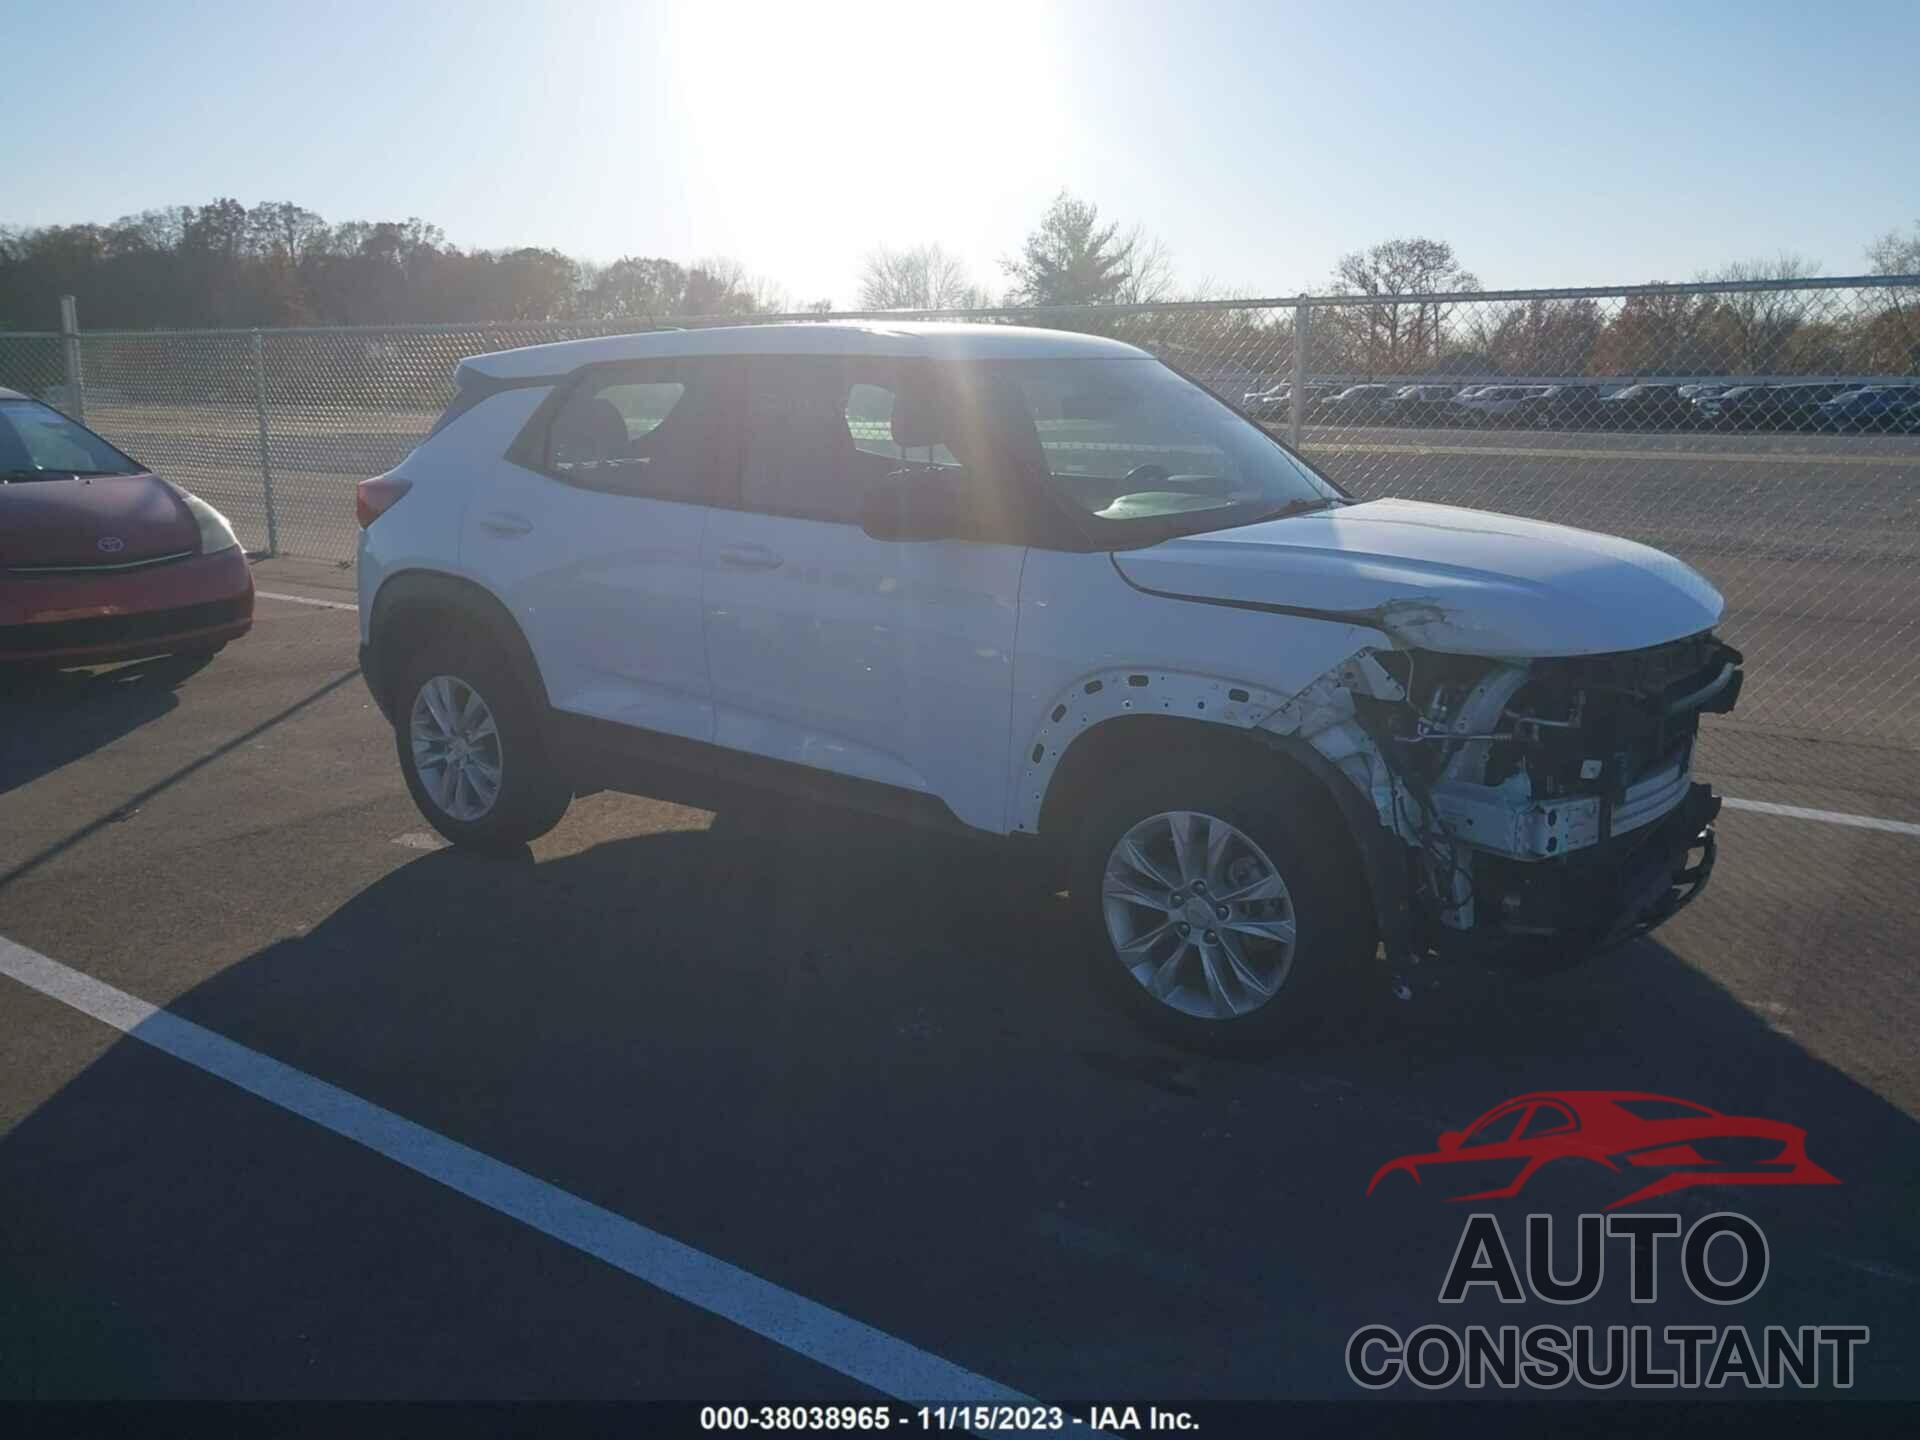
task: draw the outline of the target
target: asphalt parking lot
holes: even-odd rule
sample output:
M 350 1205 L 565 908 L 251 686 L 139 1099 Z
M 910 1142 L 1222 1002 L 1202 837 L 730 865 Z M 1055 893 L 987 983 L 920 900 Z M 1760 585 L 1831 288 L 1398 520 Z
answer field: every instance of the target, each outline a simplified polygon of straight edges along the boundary
M 533 1222 L 473 1198 L 495 1180 L 436 1177 L 0 975 L 0 1398 L 827 1401 L 878 1397 L 857 1336 L 782 1318 L 780 1295 L 827 1307 L 915 1354 L 1031 1396 L 1064 1402 L 1353 1397 L 1342 1348 L 1358 1326 L 1442 1320 L 1436 1294 L 1460 1232 L 1461 1209 L 1364 1198 L 1374 1168 L 1525 1090 L 1645 1089 L 1797 1125 L 1839 1187 L 1683 1191 L 1670 1202 L 1684 1216 L 1734 1207 L 1763 1226 L 1772 1267 L 1741 1323 L 1869 1325 L 1854 1396 L 1919 1399 L 1920 1191 L 1916 835 L 1749 810 L 1725 813 L 1715 887 L 1655 939 L 1558 977 L 1442 973 L 1412 1000 L 1336 1016 L 1282 1059 L 1207 1060 L 1167 1050 L 1086 1001 L 1062 901 L 1000 856 L 859 818 L 762 802 L 715 814 L 608 793 L 583 800 L 523 861 L 478 861 L 441 847 L 401 788 L 388 734 L 355 672 L 351 573 L 326 564 L 265 561 L 255 633 L 189 677 L 158 661 L 64 676 L 0 701 L 0 937 L 423 1128 L 554 1196 L 586 1202 L 587 1224 L 668 1238 L 734 1268 L 673 1296 L 583 1245 L 573 1221 Z M 1920 823 L 1910 736 L 1872 734 L 1835 750 L 1781 725 L 1713 735 L 1708 776 L 1740 798 Z M 1729 1323 L 1670 1284 L 1656 1322 Z M 1610 1287 L 1577 1318 L 1603 1324 L 1647 1319 Z M 742 1273 L 767 1288 L 731 1321 Z M 1491 1299 L 1468 1301 L 1466 1319 L 1510 1320 Z M 1520 1320 L 1569 1318 L 1531 1299 Z

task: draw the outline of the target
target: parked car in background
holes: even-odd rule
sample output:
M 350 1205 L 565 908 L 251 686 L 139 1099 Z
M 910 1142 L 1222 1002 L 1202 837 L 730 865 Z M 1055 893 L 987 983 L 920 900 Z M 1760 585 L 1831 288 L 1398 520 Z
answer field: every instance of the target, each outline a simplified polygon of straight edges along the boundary
M 1834 397 L 1861 388 L 1858 383 L 1812 382 L 1796 382 L 1773 387 L 1765 420 L 1770 428 L 1787 430 L 1812 429 L 1822 424 L 1821 406 Z
M 1691 404 L 1676 385 L 1640 383 L 1631 385 L 1598 403 L 1597 423 L 1606 428 L 1631 429 L 1676 429 L 1689 427 L 1692 419 Z
M 1543 394 L 1546 386 L 1487 385 L 1478 387 L 1472 395 L 1463 394 L 1454 400 L 1454 412 L 1463 422 L 1483 425 L 1506 421 L 1524 408 L 1528 402 Z
M 1323 419 L 1329 402 L 1352 387 L 1346 382 L 1307 382 L 1302 389 L 1303 418 Z
M 1916 394 L 1911 398 L 1904 400 L 1888 417 L 1888 429 L 1902 433 L 1911 433 L 1920 432 L 1920 394 Z
M 1396 387 L 1379 383 L 1354 384 L 1326 398 L 1317 409 L 1325 423 L 1358 424 L 1376 423 L 1386 417 Z
M 1282 384 L 1263 391 L 1249 393 L 1244 398 L 1242 408 L 1254 418 L 1261 420 L 1282 420 L 1289 417 L 1291 409 L 1291 385 Z
M 1605 393 L 1602 388 L 1584 384 L 1558 384 L 1542 388 L 1516 408 L 1511 417 L 1514 423 L 1554 429 L 1580 429 L 1592 425 L 1597 417 L 1599 402 Z
M 1452 418 L 1452 404 L 1455 394 L 1454 386 L 1441 384 L 1415 384 L 1402 387 L 1383 404 L 1383 417 L 1395 423 L 1409 425 L 1432 425 L 1448 423 Z
M 1844 431 L 1886 431 L 1895 428 L 1895 419 L 1910 401 L 1914 392 L 1908 388 L 1883 386 L 1857 389 L 1840 393 L 1817 406 L 1817 422 L 1820 428 Z
M 1713 866 L 1718 799 L 1690 771 L 1700 715 L 1734 708 L 1742 656 L 1713 636 L 1723 597 L 1682 561 L 1624 539 L 1441 505 L 1352 498 L 1266 432 L 1136 347 L 1093 336 L 1010 327 L 886 322 L 659 331 L 538 346 L 464 360 L 449 411 L 406 460 L 359 486 L 361 672 L 392 729 L 398 769 L 426 820 L 458 846 L 509 856 L 556 824 L 575 795 L 606 787 L 706 804 L 744 784 L 1008 842 L 1037 877 L 1062 878 L 1093 984 L 1184 1042 L 1263 1046 L 1325 1020 L 1328 991 L 1379 977 L 1375 959 L 1529 945 L 1557 963 L 1650 932 L 1704 888 Z
M 17 391 L 0 389 L 0 666 L 81 666 L 166 654 L 208 656 L 250 629 L 254 596 L 250 567 L 230 524 L 212 505 L 168 482 L 61 412 Z
M 1679 385 L 1676 392 L 1691 402 L 1719 395 L 1737 382 L 1698 382 Z
M 1730 429 L 1754 429 L 1770 422 L 1775 398 L 1773 388 L 1765 385 L 1738 385 L 1708 396 L 1697 396 L 1692 401 L 1696 423 L 1707 428 Z

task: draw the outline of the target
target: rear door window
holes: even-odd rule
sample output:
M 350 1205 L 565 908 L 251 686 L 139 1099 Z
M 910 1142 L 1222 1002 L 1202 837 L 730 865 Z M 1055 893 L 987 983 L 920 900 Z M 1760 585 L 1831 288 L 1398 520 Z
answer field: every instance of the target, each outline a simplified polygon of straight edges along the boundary
M 855 380 L 850 384 L 845 407 L 845 414 L 854 447 L 862 452 L 906 463 L 956 466 L 958 462 L 944 444 L 903 447 L 894 439 L 891 426 L 896 392 L 890 377 L 875 377 L 870 380 Z
M 732 503 L 737 494 L 739 459 L 737 412 L 737 363 L 696 356 L 593 369 L 570 387 L 548 423 L 543 468 L 555 478 L 596 490 L 697 503 Z
M 917 466 L 952 466 L 957 463 L 943 445 L 903 447 L 894 439 L 892 423 L 900 363 L 881 359 L 819 356 L 815 357 L 754 357 L 749 364 L 745 412 L 747 437 L 741 503 L 749 510 L 845 524 L 857 524 L 867 487 L 897 470 Z

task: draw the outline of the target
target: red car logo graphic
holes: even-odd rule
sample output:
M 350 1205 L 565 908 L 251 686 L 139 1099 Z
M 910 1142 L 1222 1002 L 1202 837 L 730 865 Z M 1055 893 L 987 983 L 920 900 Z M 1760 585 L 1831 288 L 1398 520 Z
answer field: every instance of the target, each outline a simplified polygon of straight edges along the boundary
M 1404 1155 L 1381 1166 L 1368 1185 L 1369 1196 L 1390 1176 L 1401 1175 L 1425 1189 L 1441 1190 L 1453 1202 L 1515 1197 L 1544 1167 L 1557 1161 L 1576 1161 L 1633 1181 L 1645 1176 L 1646 1183 L 1602 1208 L 1609 1210 L 1701 1185 L 1826 1185 L 1842 1183 L 1806 1156 L 1803 1129 L 1762 1118 L 1724 1115 L 1705 1106 L 1672 1097 L 1630 1091 L 1565 1091 L 1528 1094 L 1502 1102 L 1461 1131 L 1442 1133 L 1435 1152 Z

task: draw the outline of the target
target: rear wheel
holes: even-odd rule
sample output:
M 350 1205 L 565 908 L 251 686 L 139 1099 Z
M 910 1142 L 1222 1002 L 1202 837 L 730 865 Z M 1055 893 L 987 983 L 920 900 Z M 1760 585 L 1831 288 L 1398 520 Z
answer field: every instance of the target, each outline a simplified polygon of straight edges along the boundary
M 511 855 L 556 825 L 571 801 L 571 790 L 551 768 L 539 730 L 537 706 L 496 650 L 479 637 L 459 635 L 417 651 L 401 667 L 395 712 L 396 750 L 407 786 L 423 816 L 450 842 L 485 854 Z
M 1178 1043 L 1209 1050 L 1271 1049 L 1294 1027 L 1328 1021 L 1370 969 L 1376 933 L 1346 835 L 1328 833 L 1343 822 L 1305 781 L 1279 775 L 1251 780 L 1243 767 L 1201 763 L 1147 782 L 1097 807 L 1083 827 L 1071 886 L 1086 927 L 1096 986 L 1139 1020 Z

